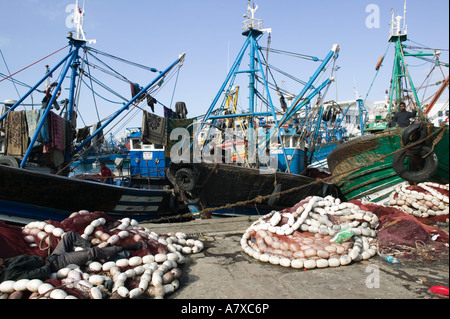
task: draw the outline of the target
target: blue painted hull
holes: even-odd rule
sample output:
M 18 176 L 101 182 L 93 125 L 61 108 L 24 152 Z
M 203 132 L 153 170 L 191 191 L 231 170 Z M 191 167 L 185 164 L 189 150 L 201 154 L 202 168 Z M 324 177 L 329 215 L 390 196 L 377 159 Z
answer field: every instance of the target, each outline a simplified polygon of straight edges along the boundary
M 0 165 L 0 215 L 37 220 L 43 220 L 50 219 L 60 221 L 68 217 L 72 212 L 81 210 L 98 211 L 103 211 L 116 218 L 130 217 L 139 221 L 143 221 L 176 215 L 176 212 L 171 211 L 168 204 L 170 197 L 170 192 L 162 189 L 149 190 L 128 188 L 72 178 L 34 172 L 26 170 Z
M 319 148 L 315 149 L 312 154 L 308 151 L 308 159 L 310 159 L 310 163 L 309 167 L 322 168 L 328 167 L 327 158 L 328 154 L 333 150 L 339 145 L 339 142 L 332 142 L 328 143 L 320 144 Z

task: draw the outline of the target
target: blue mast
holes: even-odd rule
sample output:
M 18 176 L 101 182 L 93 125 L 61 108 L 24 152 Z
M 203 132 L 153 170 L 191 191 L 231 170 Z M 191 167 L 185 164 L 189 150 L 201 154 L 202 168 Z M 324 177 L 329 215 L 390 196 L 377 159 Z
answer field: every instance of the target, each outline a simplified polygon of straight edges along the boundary
M 61 74 L 60 79 L 50 98 L 40 119 L 35 133 L 31 139 L 30 143 L 20 164 L 20 168 L 24 168 L 32 152 L 33 148 L 50 113 L 52 107 L 58 96 L 68 72 L 72 69 L 70 77 L 69 97 L 65 119 L 75 128 L 77 124 L 73 122 L 75 118 L 74 112 L 76 112 L 75 102 L 76 80 L 79 75 L 80 61 L 79 49 L 86 49 L 86 42 L 95 43 L 96 40 L 86 40 L 84 34 L 82 27 L 84 11 L 75 10 L 75 20 L 76 33 L 74 36 L 70 31 L 67 37 L 69 40 L 70 52 L 35 85 L 0 117 L 0 122 L 6 118 L 7 114 L 15 109 L 53 73 L 65 63 L 65 67 Z M 72 147 L 67 147 L 65 151 L 65 160 L 68 161 L 88 143 L 125 110 L 129 108 L 134 102 L 152 86 L 159 81 L 176 65 L 184 60 L 185 55 L 184 53 L 164 71 L 159 73 L 157 77 L 130 100 L 120 109 L 115 113 L 98 129 L 87 139 L 82 142 L 80 146 L 73 150 Z
M 74 94 L 75 87 L 76 61 L 79 57 L 78 50 L 87 43 L 82 40 L 77 40 L 72 38 L 72 34 L 69 32 L 69 41 L 73 49 L 69 59 L 56 88 L 53 93 L 51 98 L 47 105 L 43 115 L 41 118 L 35 133 L 25 154 L 20 165 L 21 168 L 24 168 L 42 128 L 50 112 L 52 106 L 57 97 L 57 93 L 61 88 L 63 82 L 69 69 L 69 68 L 73 68 L 71 85 L 70 89 L 70 93 L 69 106 L 71 106 L 69 110 L 69 118 L 71 117 L 70 112 L 72 111 Z M 67 59 L 65 58 L 59 65 L 64 61 Z M 69 153 L 66 151 L 66 155 Z
M 151 87 L 155 84 L 159 82 L 170 70 L 180 62 L 184 60 L 185 54 L 183 53 L 179 58 L 170 65 L 166 70 L 162 72 L 150 83 L 145 87 L 130 100 L 120 109 L 115 113 L 100 127 L 90 136 L 86 139 L 73 151 L 72 156 L 81 150 L 98 134 L 124 111 L 128 109 L 135 101 Z
M 265 145 L 276 136 L 279 144 L 281 153 L 287 163 L 287 156 L 282 137 L 283 125 L 295 115 L 304 106 L 309 104 L 311 100 L 332 82 L 333 78 L 325 79 L 319 86 L 315 87 L 313 85 L 321 73 L 325 70 L 328 63 L 333 59 L 337 58 L 339 50 L 339 46 L 335 44 L 303 89 L 300 94 L 296 96 L 295 100 L 279 120 L 269 88 L 269 83 L 264 69 L 262 57 L 260 53 L 261 48 L 258 43 L 258 41 L 264 33 L 271 33 L 271 29 L 263 29 L 262 24 L 262 20 L 255 18 L 255 12 L 259 7 L 256 5 L 250 5 L 250 1 L 248 1 L 248 10 L 245 16 L 243 35 L 246 39 L 227 75 L 225 80 L 217 93 L 204 118 L 200 125 L 195 138 L 197 138 L 207 122 L 210 121 L 211 125 L 208 131 L 206 140 L 209 141 L 217 120 L 220 120 L 240 117 L 248 119 L 247 132 L 247 137 L 248 147 L 246 151 L 247 159 L 249 164 L 259 163 L 255 155 L 263 155 L 258 153 L 258 147 Z M 231 91 L 235 79 L 238 74 L 248 74 L 248 108 L 247 112 L 237 114 L 228 114 L 223 110 L 228 95 Z M 261 117 L 270 117 L 274 124 L 272 129 L 261 140 L 257 140 L 255 125 L 255 120 Z M 258 80 L 264 85 L 264 91 L 267 95 L 264 102 L 268 106 L 266 111 L 256 109 L 256 98 L 265 99 L 261 95 L 256 86 Z M 249 60 L 247 69 L 239 70 L 243 58 L 248 49 Z M 222 95 L 225 95 L 222 105 L 218 103 Z M 286 168 L 290 173 L 290 166 Z M 264 136 L 259 134 L 260 137 Z
M 22 169 L 25 165 L 29 157 L 40 132 L 50 112 L 52 106 L 56 99 L 58 91 L 60 90 L 64 79 L 72 63 L 75 59 L 77 55 L 77 50 L 74 50 L 69 60 L 65 69 L 62 74 L 61 79 L 58 83 L 50 100 L 47 105 L 43 115 L 41 118 L 35 133 L 21 162 L 20 166 Z
M 250 59 L 249 64 L 249 113 L 253 115 L 255 108 L 255 101 L 254 97 L 255 93 L 255 76 L 256 72 L 255 67 L 255 53 L 256 49 L 257 38 L 261 36 L 262 32 L 258 30 L 253 29 L 249 29 L 249 30 L 243 33 L 243 35 L 247 35 L 250 42 L 250 48 L 249 55 Z M 254 141 L 254 133 L 253 135 L 254 124 L 252 118 L 249 121 L 249 141 Z M 254 158 L 255 154 L 253 152 L 253 147 L 249 147 L 249 153 L 248 158 L 249 156 L 250 163 L 256 163 Z

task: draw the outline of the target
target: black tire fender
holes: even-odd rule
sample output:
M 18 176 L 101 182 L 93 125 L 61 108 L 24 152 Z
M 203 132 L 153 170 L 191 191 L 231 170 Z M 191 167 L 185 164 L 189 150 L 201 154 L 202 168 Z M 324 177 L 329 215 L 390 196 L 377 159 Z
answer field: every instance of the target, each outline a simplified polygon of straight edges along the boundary
M 197 179 L 197 175 L 195 172 L 188 168 L 182 168 L 175 172 L 175 182 L 179 189 L 183 191 L 190 191 L 194 189 L 196 185 Z
M 175 175 L 174 177 L 173 169 L 170 167 L 169 167 L 166 172 L 166 176 L 167 178 L 173 186 L 175 186 L 176 180 Z
M 422 140 L 427 136 L 426 126 L 421 123 L 415 123 L 406 128 L 402 134 L 401 141 L 402 139 L 402 144 L 405 146 L 411 143 L 413 143 L 417 141 Z
M 410 150 L 410 152 L 417 152 L 418 155 L 423 156 L 431 152 L 428 156 L 424 159 L 424 164 L 421 170 L 416 171 L 412 171 L 408 170 L 405 166 L 405 160 L 409 155 L 407 148 L 395 154 L 393 161 L 393 167 L 398 176 L 405 180 L 409 182 L 418 183 L 423 182 L 433 176 L 437 169 L 438 165 L 438 159 L 435 153 L 431 151 L 430 147 L 421 145 L 421 146 Z
M 17 168 L 21 165 L 20 164 L 19 160 L 12 156 L 8 155 L 0 155 L 0 165 L 8 166 L 12 167 Z

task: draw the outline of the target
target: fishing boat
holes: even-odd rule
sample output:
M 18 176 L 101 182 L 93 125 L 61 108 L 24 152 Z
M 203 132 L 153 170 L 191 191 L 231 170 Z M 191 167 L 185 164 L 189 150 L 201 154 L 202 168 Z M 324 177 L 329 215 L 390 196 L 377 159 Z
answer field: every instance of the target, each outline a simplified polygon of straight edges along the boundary
M 72 212 L 82 210 L 106 212 L 116 218 L 129 217 L 141 221 L 177 216 L 178 212 L 170 204 L 172 196 L 170 189 L 145 187 L 136 188 L 124 187 L 120 180 L 112 184 L 96 182 L 69 177 L 71 162 L 83 155 L 106 130 L 109 125 L 121 115 L 145 108 L 145 98 L 154 93 L 166 77 L 180 68 L 184 59 L 183 53 L 163 71 L 154 68 L 144 67 L 148 71 L 158 74 L 146 86 L 142 87 L 126 79 L 126 84 L 131 90 L 132 99 L 123 98 L 117 111 L 105 119 L 95 123 L 94 132 L 78 140 L 76 119 L 81 104 L 77 98 L 83 83 L 100 98 L 101 94 L 95 91 L 92 83 L 102 84 L 89 70 L 94 68 L 89 58 L 99 60 L 98 55 L 114 57 L 88 46 L 94 42 L 85 38 L 83 30 L 84 9 L 80 10 L 76 2 L 73 19 L 76 30 L 68 33 L 69 51 L 66 56 L 51 69 L 24 95 L 18 100 L 5 104 L 6 108 L 0 118 L 1 129 L 0 178 L 0 215 L 3 220 L 26 223 L 32 220 L 55 220 L 60 221 L 68 217 Z M 24 102 L 31 93 L 40 94 L 38 87 L 60 71 L 58 80 L 48 85 L 44 93 L 43 104 L 36 109 L 27 110 Z M 65 94 L 63 81 L 69 77 L 68 97 L 62 101 L 58 100 L 59 96 Z M 101 66 L 117 76 L 119 74 L 103 61 Z M 103 85 L 104 89 L 111 90 L 111 86 Z M 10 75 L 1 80 L 13 79 Z M 60 105 L 64 106 L 57 115 Z
M 448 125 L 434 126 L 429 119 L 428 115 L 445 89 L 448 85 L 448 77 L 441 82 L 441 87 L 430 98 L 421 101 L 407 64 L 405 59 L 413 57 L 433 63 L 435 69 L 448 68 L 448 63 L 440 62 L 440 50 L 433 50 L 427 47 L 417 47 L 414 41 L 408 43 L 407 27 L 405 22 L 406 12 L 406 1 L 403 15 L 395 17 L 393 11 L 389 40 L 389 44 L 395 46 L 394 63 L 390 90 L 386 92 L 389 96 L 385 108 L 380 109 L 373 120 L 366 123 L 365 128 L 366 134 L 336 147 L 329 155 L 327 159 L 329 168 L 332 173 L 335 182 L 347 200 L 362 199 L 374 202 L 384 202 L 394 188 L 403 183 L 417 183 L 425 181 L 432 181 L 447 184 L 449 180 Z M 405 103 L 410 110 L 416 110 L 417 116 L 414 123 L 406 127 L 392 126 L 395 109 L 401 102 Z M 378 73 L 386 55 L 379 59 L 375 69 Z M 422 83 L 429 83 L 428 79 Z
M 331 183 L 316 180 L 312 171 L 306 169 L 308 160 L 306 141 L 307 136 L 316 137 L 319 131 L 315 131 L 320 124 L 317 120 L 324 112 L 323 102 L 325 94 L 334 79 L 335 62 L 338 57 L 339 47 L 336 43 L 323 59 L 309 55 L 299 54 L 270 48 L 271 29 L 263 28 L 262 20 L 254 18 L 258 6 L 248 1 L 246 18 L 242 34 L 245 41 L 212 103 L 203 117 L 193 124 L 193 138 L 188 134 L 178 136 L 176 150 L 167 171 L 167 176 L 184 202 L 198 207 L 200 211 L 221 215 L 260 214 L 274 209 L 289 207 L 306 197 L 312 195 L 339 197 L 337 188 Z M 268 53 L 287 53 L 298 58 L 318 63 L 318 67 L 312 67 L 313 74 L 308 81 L 301 81 L 291 76 L 301 88 L 298 94 L 289 93 L 276 79 L 274 73 L 286 75 L 285 72 L 269 63 L 268 58 Z M 248 85 L 248 107 L 241 111 L 241 106 L 237 105 L 239 88 Z M 268 35 L 267 47 L 261 47 L 260 41 L 264 35 Z M 243 59 L 249 55 L 249 63 L 244 66 Z M 275 96 L 279 97 L 280 105 L 275 105 Z

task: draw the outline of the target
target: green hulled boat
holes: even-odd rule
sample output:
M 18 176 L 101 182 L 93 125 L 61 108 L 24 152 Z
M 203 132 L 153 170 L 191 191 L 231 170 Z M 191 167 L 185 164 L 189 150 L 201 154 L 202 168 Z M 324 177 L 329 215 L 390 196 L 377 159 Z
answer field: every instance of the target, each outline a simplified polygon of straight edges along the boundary
M 404 17 L 392 15 L 392 21 L 389 42 L 395 46 L 394 64 L 388 103 L 387 114 L 383 116 L 378 115 L 377 120 L 365 125 L 364 135 L 337 146 L 327 157 L 328 166 L 334 177 L 335 182 L 347 200 L 360 199 L 365 199 L 372 202 L 381 202 L 386 199 L 395 187 L 401 183 L 416 183 L 424 181 L 433 181 L 443 184 L 448 184 L 449 176 L 449 138 L 448 125 L 437 126 L 432 124 L 428 117 L 428 113 L 448 85 L 448 78 L 442 81 L 442 85 L 429 104 L 424 104 L 419 100 L 418 95 L 405 61 L 405 57 L 415 57 L 430 61 L 441 68 L 449 65 L 439 61 L 439 51 L 410 53 L 405 51 L 415 47 L 406 45 L 407 37 L 406 26 L 402 21 Z M 394 110 L 401 102 L 405 102 L 410 109 L 418 111 L 416 121 L 408 127 L 390 127 Z M 385 57 L 381 57 L 375 69 L 378 71 Z

